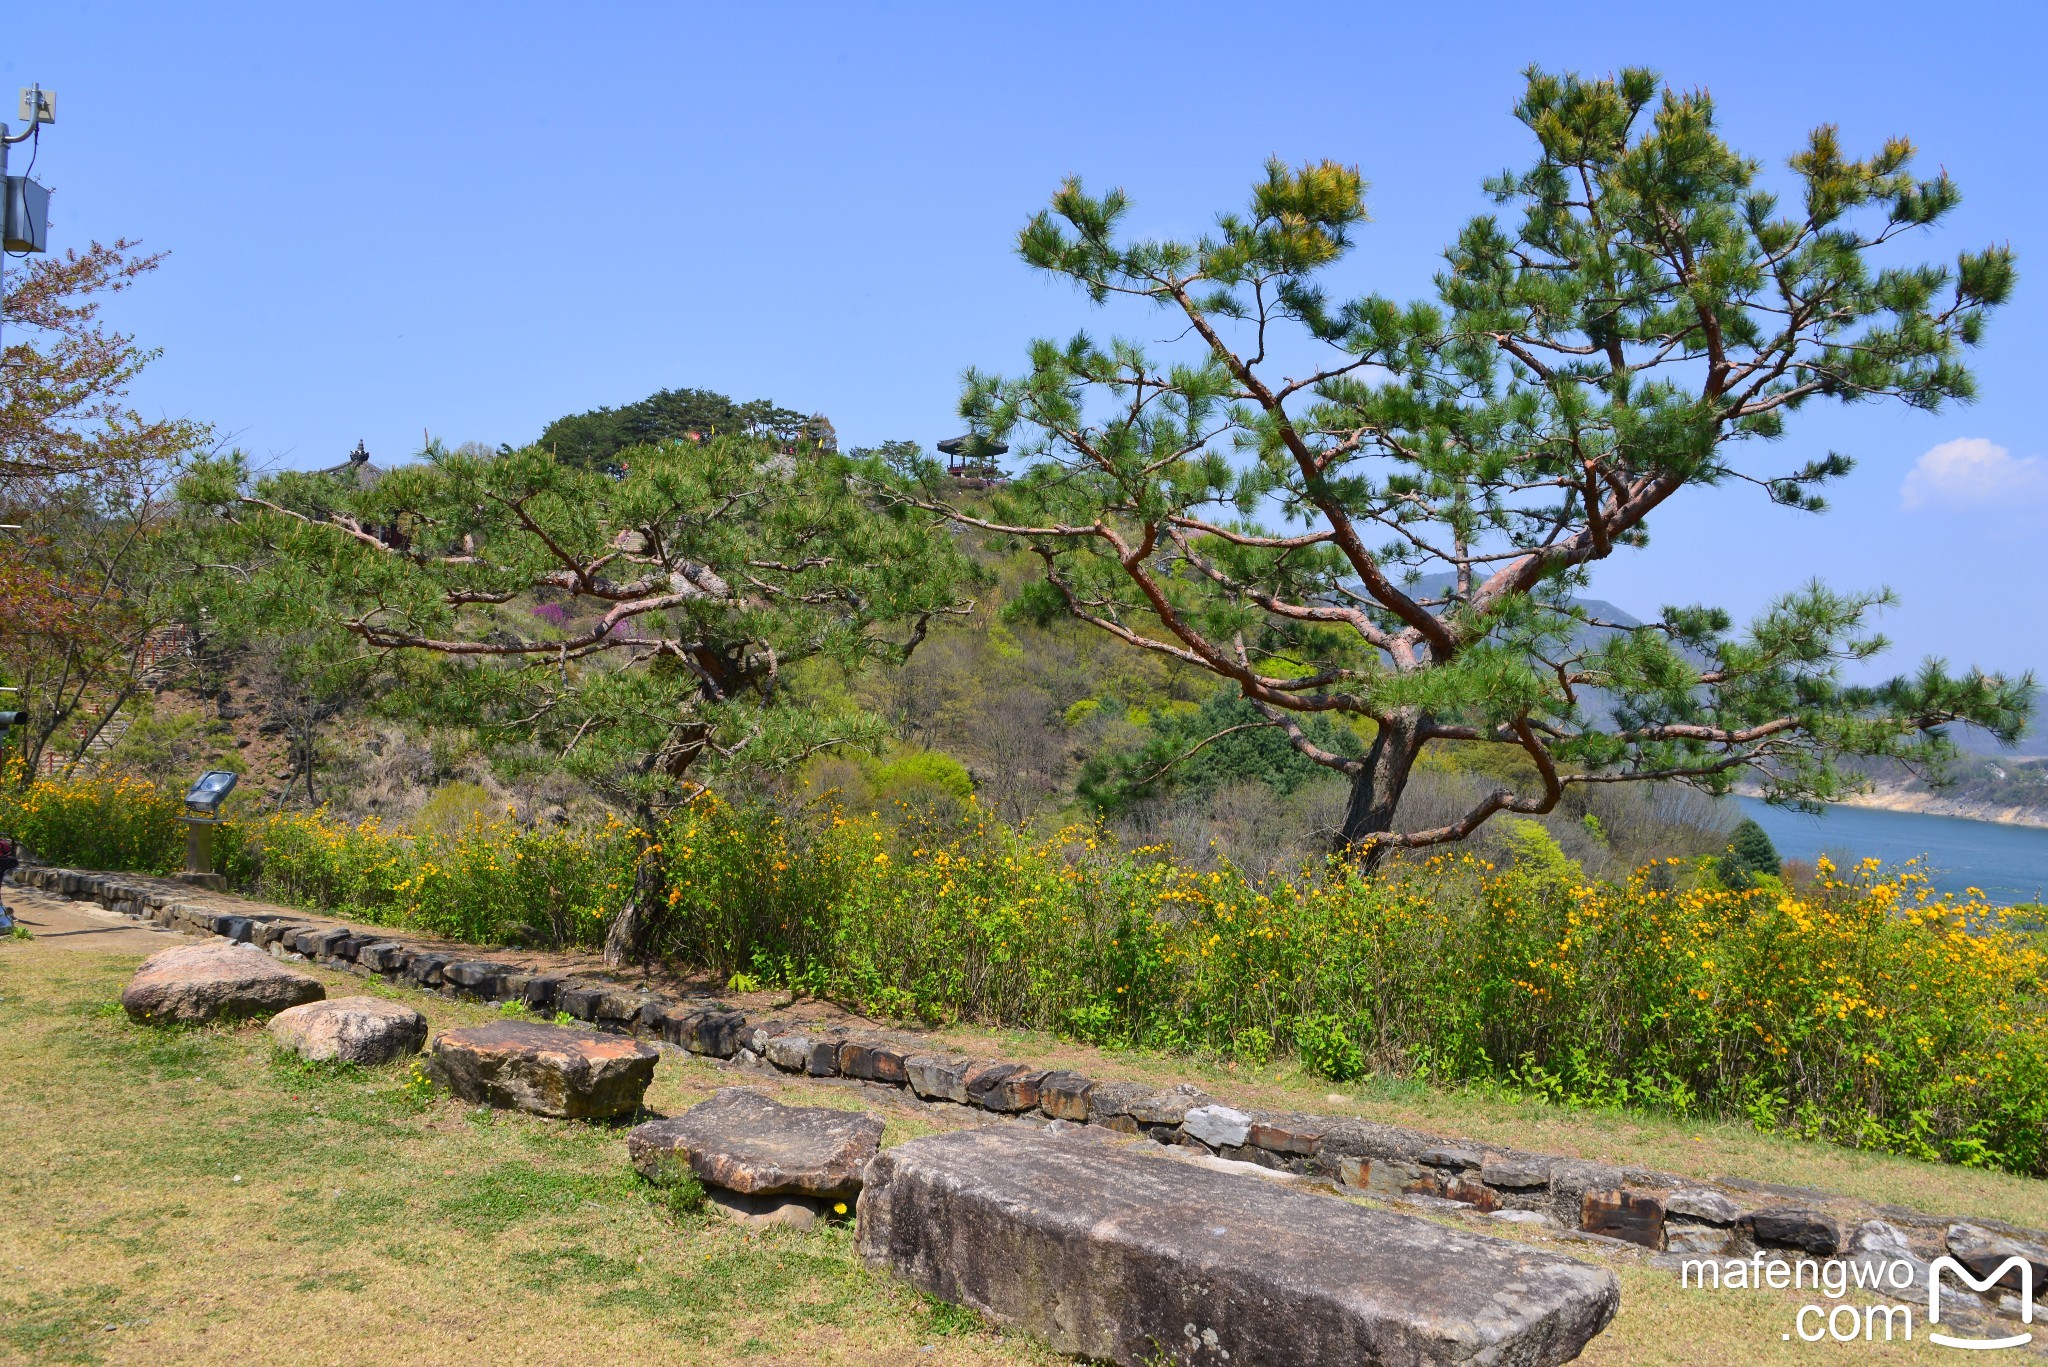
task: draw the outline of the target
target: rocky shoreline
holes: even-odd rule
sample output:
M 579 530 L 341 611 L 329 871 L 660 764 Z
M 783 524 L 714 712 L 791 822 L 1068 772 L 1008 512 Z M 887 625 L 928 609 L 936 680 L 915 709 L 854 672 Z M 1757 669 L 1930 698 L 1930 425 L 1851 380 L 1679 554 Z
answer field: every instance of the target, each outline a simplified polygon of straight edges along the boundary
M 1835 805 L 1912 814 L 1940 816 L 2048 830 L 2048 809 L 2030 806 L 2002 806 L 1951 797 L 1932 791 L 1901 788 L 1886 788 L 1838 799 Z
M 1851 794 L 1834 800 L 1832 806 L 1895 812 L 1903 814 L 1939 816 L 2035 829 L 2048 829 L 2048 808 L 2024 805 L 2001 805 L 1952 796 L 1923 788 L 1889 785 L 1880 785 L 1867 792 Z M 1740 784 L 1734 790 L 1737 796 L 1759 799 L 1764 795 L 1754 784 Z

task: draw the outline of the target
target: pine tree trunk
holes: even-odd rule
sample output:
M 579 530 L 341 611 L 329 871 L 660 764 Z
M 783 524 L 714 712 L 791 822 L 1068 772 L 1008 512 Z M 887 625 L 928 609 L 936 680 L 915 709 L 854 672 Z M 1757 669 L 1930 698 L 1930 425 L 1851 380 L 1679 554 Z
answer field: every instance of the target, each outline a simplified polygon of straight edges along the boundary
M 640 832 L 636 859 L 633 897 L 614 918 L 607 931 L 602 957 L 607 967 L 620 968 L 627 967 L 645 956 L 648 937 L 663 896 L 661 862 L 654 849 L 657 819 L 651 809 L 642 808 L 635 816 Z
M 1423 743 L 1420 737 L 1424 719 L 1419 713 L 1404 712 L 1382 722 L 1362 767 L 1356 775 L 1343 824 L 1336 843 L 1340 853 L 1354 850 L 1373 835 L 1393 830 L 1397 809 Z M 1362 867 L 1368 870 L 1377 867 L 1391 847 L 1375 842 L 1358 855 Z

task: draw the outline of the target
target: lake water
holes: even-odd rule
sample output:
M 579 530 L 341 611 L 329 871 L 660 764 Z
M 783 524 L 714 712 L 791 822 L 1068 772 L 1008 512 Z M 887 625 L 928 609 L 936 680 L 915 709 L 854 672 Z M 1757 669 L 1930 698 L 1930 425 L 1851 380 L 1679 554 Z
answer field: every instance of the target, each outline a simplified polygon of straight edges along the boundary
M 1981 889 L 1996 903 L 2048 902 L 2048 830 L 1947 817 L 1833 805 L 1820 818 L 1772 807 L 1756 799 L 1737 797 L 1741 810 L 1765 829 L 1783 858 L 1810 861 L 1824 852 L 1841 864 L 1846 856 L 1879 858 L 1890 864 L 1924 856 L 1935 888 L 1959 893 L 1968 885 Z

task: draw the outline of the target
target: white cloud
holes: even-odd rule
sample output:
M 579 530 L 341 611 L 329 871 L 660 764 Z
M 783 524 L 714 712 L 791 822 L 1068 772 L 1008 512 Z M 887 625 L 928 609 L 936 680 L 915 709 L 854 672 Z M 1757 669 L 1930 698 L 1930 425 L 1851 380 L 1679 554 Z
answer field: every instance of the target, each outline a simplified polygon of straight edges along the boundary
M 1921 456 L 1907 475 L 1901 489 L 1902 506 L 1910 511 L 1937 505 L 1955 507 L 2011 506 L 2048 500 L 2048 461 L 2039 456 L 2015 458 L 2007 449 L 1983 438 L 1961 438 L 1937 445 Z

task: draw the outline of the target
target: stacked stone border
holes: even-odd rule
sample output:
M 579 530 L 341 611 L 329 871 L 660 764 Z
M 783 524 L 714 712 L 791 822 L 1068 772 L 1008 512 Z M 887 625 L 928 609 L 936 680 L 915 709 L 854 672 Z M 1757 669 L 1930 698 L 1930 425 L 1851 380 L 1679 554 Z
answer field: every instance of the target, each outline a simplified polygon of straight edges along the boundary
M 539 1013 L 565 1013 L 600 1030 L 662 1041 L 698 1055 L 815 1078 L 844 1078 L 907 1091 L 927 1103 L 949 1103 L 1011 1118 L 1095 1125 L 1395 1201 L 1545 1225 L 1692 1258 L 1907 1257 L 1922 1263 L 1947 1253 L 1971 1265 L 2017 1252 L 2034 1262 L 2036 1295 L 2048 1297 L 2048 1236 L 1994 1220 L 1943 1216 L 1802 1188 L 1727 1178 L 1708 1180 L 1464 1141 L 1359 1118 L 1232 1108 L 1187 1083 L 1174 1088 L 1093 1079 L 1075 1072 L 933 1052 L 912 1033 L 848 1030 L 771 1017 L 753 1018 L 713 998 L 670 997 L 410 944 L 401 938 L 301 920 L 286 911 L 225 910 L 189 900 L 191 889 L 171 880 L 24 865 L 15 881 L 165 927 L 250 943 L 276 954 L 486 1004 L 518 1002 Z

